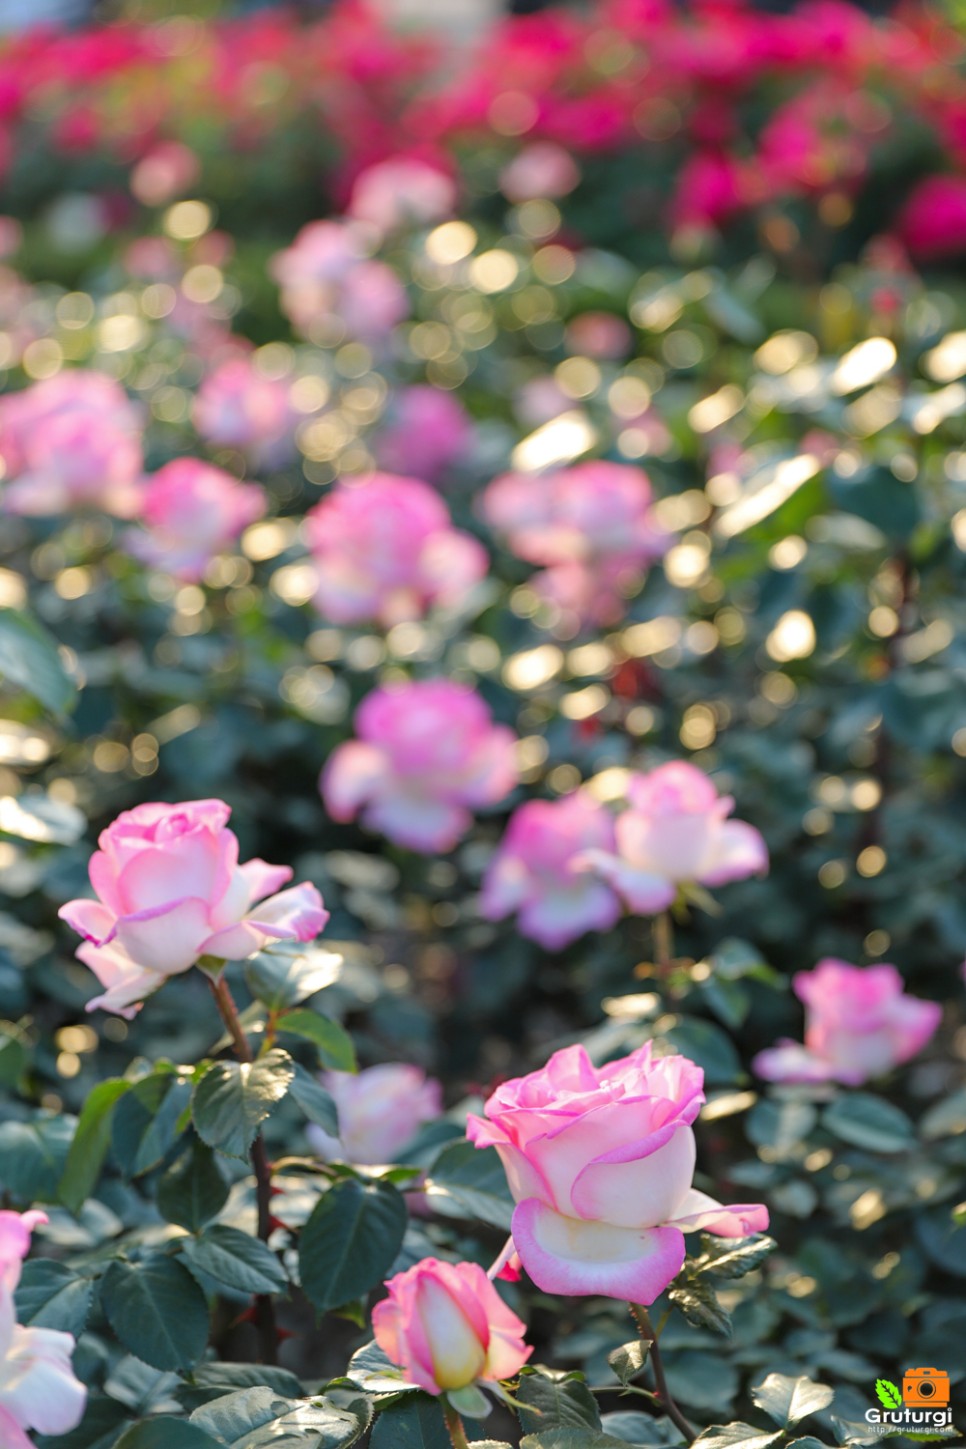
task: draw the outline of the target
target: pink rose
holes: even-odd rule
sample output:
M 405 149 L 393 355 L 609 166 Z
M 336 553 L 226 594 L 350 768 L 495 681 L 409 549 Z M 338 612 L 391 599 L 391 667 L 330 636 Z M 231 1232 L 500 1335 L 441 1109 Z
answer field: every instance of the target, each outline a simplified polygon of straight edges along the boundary
M 433 483 L 454 464 L 469 453 L 474 443 L 473 425 L 466 411 L 453 393 L 427 385 L 415 385 L 401 390 L 395 394 L 372 442 L 373 453 L 380 466 L 389 471 L 423 478 Z
M 966 250 L 966 177 L 959 175 L 934 175 L 921 180 L 913 189 L 901 210 L 897 224 L 898 234 L 914 257 L 924 260 L 955 255 Z
M 377 473 L 363 480 L 342 480 L 309 514 L 306 521 L 307 538 L 316 563 L 318 584 L 316 603 L 320 612 L 335 623 L 347 624 L 374 621 L 386 626 L 421 617 L 434 605 L 459 607 L 487 571 L 487 552 L 475 538 L 453 528 L 446 505 L 430 486 L 415 479 Z
M 609 812 L 585 793 L 576 792 L 556 801 L 530 801 L 514 811 L 500 846 L 490 862 L 484 877 L 480 906 L 486 919 L 497 920 L 517 911 L 520 932 L 550 950 L 560 950 L 589 930 L 605 931 L 613 927 L 621 913 L 621 901 L 610 885 L 581 869 L 578 861 L 588 849 L 612 852 L 615 848 L 614 825 Z
M 95 508 L 127 518 L 136 511 L 143 461 L 137 412 L 118 383 L 104 374 L 79 369 L 63 371 L 51 378 L 0 399 L 0 450 L 9 482 L 2 493 L 3 507 L 9 512 L 31 515 L 50 515 L 82 508 Z
M 734 807 L 734 799 L 719 796 L 712 780 L 694 765 L 679 761 L 667 763 L 646 774 L 632 776 L 628 789 L 629 808 L 615 820 L 616 850 L 612 855 L 595 849 L 586 853 L 585 863 L 615 887 L 632 913 L 653 914 L 669 908 L 681 888 L 691 883 L 712 887 L 768 871 L 767 848 L 759 832 L 748 823 L 727 819 Z
M 221 960 L 246 958 L 276 939 L 312 941 L 329 919 L 318 891 L 307 883 L 280 892 L 293 873 L 288 866 L 272 866 L 257 858 L 239 866 L 237 837 L 227 827 L 231 807 L 217 799 L 176 804 L 146 803 L 122 814 L 99 836 L 99 849 L 91 858 L 88 871 L 97 899 L 77 899 L 64 906 L 58 914 L 86 940 L 76 955 L 93 971 L 106 991 L 88 1004 L 88 1009 L 102 1008 L 130 1018 L 167 977 L 185 972 L 205 955 Z
M 222 364 L 204 380 L 195 398 L 193 416 L 199 434 L 209 443 L 217 447 L 255 449 L 275 460 L 284 454 L 286 442 L 290 443 L 298 419 L 289 402 L 289 382 L 283 378 L 267 377 L 246 357 L 235 357 Z
M 318 221 L 303 227 L 290 247 L 275 255 L 271 269 L 281 288 L 281 307 L 296 329 L 311 339 L 315 331 L 342 330 L 352 337 L 373 344 L 384 341 L 394 326 L 409 315 L 409 301 L 402 282 L 387 264 L 369 259 L 362 229 L 339 221 Z
M 754 1070 L 765 1080 L 787 1083 L 834 1081 L 851 1086 L 859 1085 L 909 1060 L 924 1047 L 937 1029 L 942 1013 L 940 1004 L 905 994 L 903 980 L 896 968 L 888 963 L 862 968 L 831 958 L 821 960 L 813 971 L 795 974 L 793 989 L 806 1008 L 805 1045 L 785 1040 L 758 1054 L 753 1063 Z
M 580 172 L 575 161 L 568 151 L 553 142 L 535 141 L 526 146 L 501 170 L 499 180 L 500 187 L 507 199 L 516 204 L 530 200 L 558 198 L 570 193 L 580 181 Z
M 442 1113 L 442 1090 L 438 1081 L 428 1078 L 420 1068 L 403 1063 L 388 1063 L 369 1068 L 354 1074 L 334 1071 L 323 1074 L 322 1080 L 335 1101 L 339 1123 L 339 1136 L 335 1139 L 317 1126 L 307 1127 L 307 1135 L 319 1156 L 325 1161 L 344 1161 L 359 1165 L 385 1164 L 395 1161 L 423 1123 L 436 1119 Z
M 181 142 L 168 140 L 156 143 L 135 165 L 130 176 L 130 189 L 137 200 L 147 206 L 163 206 L 177 195 L 182 194 L 198 180 L 202 168 L 197 154 Z
M 73 1373 L 70 1360 L 76 1344 L 71 1334 L 44 1328 L 24 1327 L 16 1322 L 13 1295 L 20 1279 L 21 1265 L 29 1250 L 31 1233 L 36 1225 L 47 1222 L 46 1214 L 34 1211 L 23 1214 L 0 1210 L 0 1442 L 4 1449 L 34 1449 L 26 1430 L 46 1435 L 65 1435 L 80 1424 L 86 1405 L 86 1390 Z
M 517 1205 L 512 1218 L 512 1241 L 526 1272 L 542 1291 L 570 1296 L 601 1295 L 650 1305 L 680 1271 L 685 1257 L 684 1233 L 698 1230 L 740 1238 L 768 1227 L 767 1209 L 757 1204 L 725 1207 L 691 1186 L 697 1152 L 692 1126 L 704 1101 L 703 1072 L 682 1056 L 654 1057 L 650 1042 L 623 1059 L 595 1068 L 582 1045 L 557 1051 L 543 1069 L 499 1086 L 484 1106 L 486 1118 L 470 1116 L 467 1134 L 477 1147 L 496 1147 Z
M 484 701 L 469 686 L 444 680 L 394 682 L 368 694 L 355 715 L 358 739 L 341 744 L 330 757 L 320 783 L 327 810 L 334 820 L 349 821 L 361 812 L 362 824 L 399 844 L 426 853 L 451 850 L 471 826 L 473 809 L 501 801 L 514 787 L 518 778 L 513 731 L 494 722 Z
M 506 536 L 510 549 L 521 558 L 546 570 L 534 578 L 534 586 L 549 599 L 577 613 L 584 622 L 613 623 L 623 617 L 625 597 L 640 587 L 649 565 L 664 554 L 670 538 L 654 517 L 650 483 L 644 470 L 632 466 L 600 461 L 576 465 L 544 475 L 506 474 L 489 483 L 482 497 L 482 513 L 491 526 Z
M 396 156 L 368 167 L 359 174 L 354 183 L 346 213 L 355 220 L 368 223 L 385 233 L 407 225 L 417 226 L 438 221 L 451 215 L 455 207 L 457 196 L 455 182 L 440 169 L 414 157 Z
M 407 1379 L 434 1396 L 464 1388 L 478 1381 L 495 1383 L 515 1377 L 533 1351 L 523 1342 L 526 1328 L 519 1318 L 508 1308 L 480 1266 L 464 1262 L 453 1264 L 429 1258 L 390 1279 L 386 1285 L 389 1296 L 374 1307 L 372 1318 L 375 1341 L 391 1361 L 404 1370 Z
M 233 544 L 248 525 L 265 513 L 266 497 L 260 486 L 241 482 L 223 470 L 196 459 L 181 458 L 167 464 L 146 480 L 140 514 L 147 531 L 130 531 L 124 541 L 129 552 L 142 561 L 187 582 L 200 582 L 212 558 Z

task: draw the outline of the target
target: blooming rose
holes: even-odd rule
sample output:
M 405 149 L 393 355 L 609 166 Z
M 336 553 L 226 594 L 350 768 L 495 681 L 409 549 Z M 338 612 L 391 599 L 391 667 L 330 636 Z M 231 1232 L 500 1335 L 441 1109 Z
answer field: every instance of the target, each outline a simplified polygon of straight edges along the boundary
M 10 512 L 31 515 L 49 515 L 87 506 L 128 518 L 136 509 L 143 463 L 137 412 L 118 383 L 102 373 L 80 369 L 68 370 L 0 399 L 0 452 L 10 481 L 3 493 L 3 507 Z
M 316 604 L 322 614 L 340 625 L 372 621 L 388 625 L 423 616 L 432 605 L 459 606 L 487 571 L 487 553 L 481 544 L 469 535 L 453 528 L 446 505 L 430 486 L 415 479 L 377 473 L 365 479 L 341 481 L 308 515 L 305 528 L 316 564 L 318 583 Z
M 767 848 L 759 832 L 746 822 L 727 819 L 734 807 L 734 799 L 718 795 L 713 782 L 700 769 L 686 762 L 676 761 L 661 766 L 647 774 L 632 776 L 628 789 L 629 808 L 615 820 L 616 852 L 592 850 L 585 854 L 585 863 L 614 886 L 632 912 L 647 914 L 661 912 L 673 903 L 681 887 L 690 884 L 717 886 L 768 870 Z
M 409 314 L 409 302 L 403 285 L 390 266 L 368 258 L 362 231 L 350 223 L 319 221 L 303 226 L 291 246 L 274 256 L 272 271 L 281 288 L 281 307 L 295 327 L 310 338 L 317 329 L 338 329 L 364 342 L 377 343 L 383 341 L 394 326 Z
M 900 213 L 897 225 L 899 235 L 915 258 L 924 260 L 955 255 L 966 249 L 966 176 L 940 174 L 926 177 L 913 188 Z
M 281 457 L 295 427 L 297 416 L 290 405 L 288 381 L 283 378 L 266 376 L 246 357 L 236 357 L 224 362 L 204 380 L 195 398 L 193 416 L 199 434 L 209 443 L 217 447 L 253 449 L 270 461 Z
M 181 458 L 168 463 L 146 481 L 140 515 L 147 531 L 131 531 L 125 538 L 126 547 L 135 557 L 188 583 L 201 580 L 212 557 L 234 543 L 246 527 L 264 513 L 266 505 L 265 493 L 258 485 L 241 482 L 223 470 L 196 459 Z
M 393 398 L 371 445 L 374 456 L 382 468 L 392 472 L 416 476 L 433 483 L 472 448 L 474 437 L 473 426 L 468 414 L 452 392 L 421 384 L 401 389 Z
M 167 977 L 184 972 L 204 956 L 226 959 L 243 959 L 277 939 L 312 941 L 329 918 L 317 889 L 306 883 L 280 892 L 293 873 L 288 866 L 272 866 L 257 858 L 239 866 L 237 837 L 227 827 L 231 807 L 218 799 L 175 804 L 149 803 L 123 813 L 99 836 L 99 850 L 92 855 L 88 870 L 97 899 L 77 899 L 64 906 L 58 914 L 87 941 L 76 954 L 95 974 L 106 991 L 88 1004 L 88 1010 L 100 1007 L 130 1018 Z
M 550 950 L 559 950 L 590 930 L 608 931 L 621 915 L 621 901 L 609 884 L 580 869 L 579 859 L 587 849 L 615 850 L 614 823 L 608 811 L 586 794 L 577 791 L 556 801 L 531 801 L 518 808 L 511 817 L 505 835 L 485 874 L 481 898 L 481 913 L 488 919 L 497 920 L 517 911 L 520 932 Z
M 331 756 L 320 781 L 324 802 L 334 820 L 349 821 L 361 812 L 362 824 L 387 836 L 393 842 L 424 852 L 452 850 L 471 824 L 471 809 L 503 800 L 518 780 L 514 733 L 506 726 L 494 724 L 487 705 L 469 686 L 444 680 L 394 682 L 368 694 L 355 715 L 358 739 L 341 744 Z
M 553 142 L 537 141 L 525 146 L 500 172 L 499 181 L 500 187 L 507 199 L 514 203 L 521 203 L 529 200 L 558 198 L 571 192 L 580 181 L 580 172 L 570 152 Z
M 765 1080 L 788 1083 L 835 1081 L 852 1087 L 886 1072 L 917 1054 L 935 1033 L 943 1011 L 939 1004 L 905 994 L 903 980 L 896 968 L 888 963 L 862 968 L 834 959 L 823 959 L 812 972 L 799 972 L 793 979 L 794 991 L 806 1008 L 805 1045 L 784 1039 L 756 1056 L 752 1067 Z
M 404 1063 L 387 1063 L 363 1070 L 357 1074 L 331 1071 L 323 1074 L 323 1082 L 335 1101 L 339 1124 L 339 1135 L 336 1139 L 317 1126 L 307 1127 L 307 1134 L 319 1156 L 325 1160 L 367 1165 L 393 1162 L 412 1139 L 421 1125 L 438 1117 L 442 1110 L 442 1092 L 439 1082 L 428 1078 L 420 1068 Z
M 21 1265 L 29 1250 L 31 1233 L 36 1225 L 47 1222 L 46 1214 L 35 1211 L 22 1214 L 0 1210 L 0 1442 L 4 1449 L 34 1449 L 27 1429 L 45 1435 L 63 1435 L 76 1428 L 84 1415 L 86 1390 L 73 1373 L 71 1359 L 76 1342 L 71 1334 L 46 1328 L 24 1327 L 16 1322 L 13 1295 L 20 1279 Z
M 683 1056 L 654 1057 L 650 1042 L 625 1058 L 595 1069 L 582 1045 L 557 1051 L 543 1069 L 499 1086 L 484 1106 L 486 1118 L 470 1116 L 467 1134 L 477 1147 L 496 1147 L 517 1205 L 512 1218 L 512 1240 L 525 1270 L 542 1291 L 573 1296 L 598 1294 L 650 1305 L 680 1271 L 685 1257 L 684 1233 L 699 1230 L 737 1238 L 766 1229 L 769 1215 L 762 1205 L 723 1206 L 691 1186 L 696 1154 L 692 1125 L 704 1100 L 702 1070 Z
M 386 1283 L 389 1296 L 374 1307 L 372 1318 L 375 1341 L 392 1362 L 404 1369 L 407 1379 L 434 1396 L 467 1387 L 478 1381 L 495 1383 L 516 1376 L 533 1351 L 524 1342 L 525 1326 L 506 1305 L 480 1266 L 464 1262 L 453 1264 L 430 1258 L 395 1276 Z
M 368 167 L 359 174 L 354 183 L 346 213 L 356 220 L 369 223 L 384 233 L 405 225 L 419 225 L 438 221 L 452 214 L 456 201 L 456 187 L 452 179 L 441 170 L 415 157 L 396 156 Z
M 493 480 L 482 495 L 482 510 L 490 525 L 506 536 L 510 548 L 517 556 L 545 569 L 533 581 L 537 590 L 562 607 L 576 613 L 585 622 L 614 623 L 624 614 L 623 598 L 641 585 L 648 566 L 665 552 L 669 538 L 654 516 L 650 483 L 643 469 L 609 462 L 589 462 L 539 476 L 511 473 Z

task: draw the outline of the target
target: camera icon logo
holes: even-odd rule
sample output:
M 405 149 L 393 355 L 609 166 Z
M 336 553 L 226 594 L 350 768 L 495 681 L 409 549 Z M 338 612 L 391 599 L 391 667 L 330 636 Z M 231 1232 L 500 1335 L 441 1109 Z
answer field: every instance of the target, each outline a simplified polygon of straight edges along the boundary
M 902 1389 L 903 1406 L 908 1407 L 939 1409 L 948 1406 L 950 1399 L 950 1384 L 948 1372 L 932 1367 L 920 1367 L 908 1370 L 903 1374 Z

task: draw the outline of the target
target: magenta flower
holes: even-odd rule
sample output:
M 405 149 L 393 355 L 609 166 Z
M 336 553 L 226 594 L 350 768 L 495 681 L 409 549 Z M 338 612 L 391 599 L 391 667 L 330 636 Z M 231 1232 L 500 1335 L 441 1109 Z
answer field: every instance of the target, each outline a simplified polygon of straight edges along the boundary
M 477 1147 L 496 1147 L 517 1205 L 512 1218 L 512 1241 L 524 1269 L 542 1291 L 570 1296 L 601 1295 L 650 1305 L 680 1271 L 685 1257 L 684 1233 L 699 1230 L 737 1239 L 767 1228 L 768 1212 L 760 1203 L 725 1207 L 691 1186 L 697 1152 L 692 1126 L 704 1101 L 702 1070 L 682 1056 L 655 1057 L 650 1042 L 626 1057 L 597 1069 L 581 1045 L 556 1052 L 543 1069 L 502 1084 L 484 1105 L 485 1118 L 470 1116 L 467 1134 Z
M 385 1063 L 354 1073 L 329 1071 L 321 1079 L 335 1101 L 339 1124 L 339 1135 L 336 1139 L 317 1126 L 308 1126 L 307 1135 L 318 1155 L 325 1161 L 343 1161 L 360 1165 L 377 1165 L 395 1161 L 423 1123 L 437 1119 L 442 1111 L 442 1089 L 439 1082 L 428 1077 L 420 1068 L 404 1063 Z
M 2 493 L 2 506 L 8 512 L 31 515 L 49 515 L 91 507 L 128 518 L 137 510 L 143 462 L 138 414 L 117 381 L 103 374 L 79 369 L 63 371 L 51 378 L 0 399 L 0 451 L 9 481 Z
M 496 1383 L 516 1376 L 533 1351 L 524 1342 L 526 1326 L 506 1305 L 479 1265 L 463 1262 L 453 1264 L 429 1258 L 387 1281 L 388 1296 L 374 1307 L 372 1318 L 375 1341 L 392 1362 L 403 1369 L 407 1380 L 435 1396 L 467 1387 L 477 1382 Z
M 308 515 L 305 527 L 317 570 L 316 606 L 324 616 L 340 625 L 374 621 L 385 626 L 424 616 L 433 605 L 460 606 L 487 571 L 488 556 L 482 545 L 468 534 L 453 528 L 446 505 L 430 486 L 415 479 L 377 473 L 365 479 L 341 481 Z
M 89 873 L 97 899 L 77 899 L 66 904 L 58 914 L 86 940 L 76 954 L 97 976 L 105 992 L 88 1003 L 88 1011 L 98 1007 L 131 1018 L 144 1000 L 170 977 L 188 970 L 206 955 L 222 960 L 246 958 L 275 940 L 312 941 L 329 919 L 318 891 L 308 883 L 281 891 L 293 874 L 288 866 L 272 866 L 257 858 L 239 866 L 237 838 L 227 826 L 231 807 L 217 799 L 172 804 L 150 803 L 123 813 L 99 837 L 99 850 L 90 858 Z
M 303 227 L 290 247 L 276 254 L 271 267 L 281 289 L 281 307 L 294 326 L 307 337 L 340 331 L 356 339 L 374 344 L 384 342 L 394 326 L 410 314 L 405 288 L 391 267 L 368 257 L 365 238 L 358 227 L 337 221 L 317 221 Z
M 697 767 L 681 760 L 660 766 L 648 774 L 632 776 L 628 789 L 629 806 L 615 822 L 616 848 L 612 853 L 595 849 L 586 852 L 582 862 L 614 887 L 632 913 L 654 914 L 669 908 L 681 888 L 691 884 L 713 887 L 768 871 L 767 847 L 760 833 L 746 822 L 728 819 L 734 807 L 733 798 L 719 796 L 712 780 Z
M 368 694 L 356 714 L 357 739 L 337 746 L 322 774 L 320 785 L 326 808 L 335 821 L 348 821 L 361 814 L 362 824 L 398 844 L 426 853 L 451 850 L 471 826 L 473 809 L 500 802 L 515 786 L 518 776 L 515 752 L 516 738 L 510 728 L 494 723 L 485 703 L 469 686 L 444 680 L 394 682 Z
M 250 449 L 270 458 L 278 457 L 291 440 L 298 417 L 290 405 L 288 381 L 283 378 L 267 377 L 246 357 L 234 357 L 218 366 L 202 383 L 195 398 L 193 416 L 199 435 L 216 447 Z
M 381 468 L 391 472 L 421 478 L 435 484 L 451 466 L 469 453 L 473 445 L 474 433 L 472 421 L 454 393 L 427 385 L 415 385 L 400 390 L 392 398 L 371 445 L 373 453 Z
M 0 1442 L 4 1449 L 34 1449 L 27 1430 L 44 1435 L 64 1435 L 78 1426 L 85 1411 L 87 1391 L 74 1374 L 71 1363 L 76 1339 L 70 1334 L 46 1328 L 24 1327 L 16 1322 L 13 1296 L 21 1276 L 21 1264 L 29 1251 L 32 1229 L 47 1220 L 45 1213 L 33 1211 L 22 1214 L 0 1210 Z
M 483 494 L 482 509 L 487 522 L 506 538 L 509 547 L 517 556 L 544 569 L 532 582 L 540 593 L 588 623 L 614 623 L 624 615 L 626 597 L 640 588 L 649 565 L 664 554 L 670 538 L 654 517 L 650 482 L 641 468 L 607 462 L 589 462 L 541 476 L 510 473 L 493 480 Z
M 513 812 L 502 841 L 486 869 L 479 908 L 486 919 L 497 920 L 516 912 L 520 932 L 550 950 L 558 951 L 590 930 L 608 931 L 619 918 L 623 906 L 614 888 L 591 874 L 579 864 L 586 851 L 594 849 L 609 853 L 616 849 L 613 819 L 607 809 L 580 791 L 557 800 L 528 802 Z
M 125 537 L 125 546 L 136 558 L 185 582 L 200 582 L 213 557 L 233 545 L 247 526 L 265 513 L 266 497 L 259 485 L 241 482 L 222 469 L 193 458 L 179 458 L 167 464 L 146 480 L 140 511 L 145 530 L 132 530 Z
M 369 223 L 385 233 L 404 226 L 419 226 L 438 221 L 452 214 L 457 200 L 456 186 L 452 178 L 437 167 L 411 156 L 395 156 L 369 166 L 358 175 L 352 187 L 347 213 L 354 220 Z
M 901 210 L 897 225 L 898 234 L 915 258 L 925 260 L 956 255 L 966 249 L 966 176 L 937 174 L 923 179 L 914 187 Z
M 833 1081 L 855 1087 L 913 1058 L 932 1037 L 942 1016 L 941 1005 L 906 994 L 902 978 L 894 965 L 882 964 L 862 968 L 831 958 L 821 960 L 813 971 L 796 973 L 792 987 L 806 1009 L 805 1045 L 785 1039 L 757 1055 L 752 1064 L 757 1074 L 769 1082 L 796 1083 Z

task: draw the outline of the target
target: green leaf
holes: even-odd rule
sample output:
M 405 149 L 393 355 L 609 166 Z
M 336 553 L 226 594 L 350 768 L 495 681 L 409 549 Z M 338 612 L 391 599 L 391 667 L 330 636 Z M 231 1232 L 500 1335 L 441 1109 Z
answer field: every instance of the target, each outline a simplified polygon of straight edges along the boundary
M 767 1449 L 782 1437 L 781 1432 L 763 1432 L 754 1426 L 741 1422 L 734 1422 L 727 1425 L 713 1425 L 703 1431 L 695 1441 L 691 1449 L 734 1449 Z
M 18 1321 L 27 1326 L 52 1329 L 72 1334 L 76 1339 L 82 1331 L 89 1315 L 93 1289 L 92 1280 L 80 1276 L 64 1264 L 50 1259 L 34 1259 L 24 1263 L 15 1296 Z
M 522 1371 L 518 1388 L 514 1396 L 520 1406 L 520 1420 L 523 1429 L 535 1431 L 554 1428 L 585 1427 L 600 1429 L 600 1415 L 596 1401 L 589 1389 L 582 1374 L 549 1369 L 542 1366 L 529 1366 Z
M 296 1063 L 294 1076 L 290 1085 L 289 1094 L 309 1121 L 320 1126 L 333 1137 L 338 1137 L 339 1129 L 337 1110 L 333 1098 L 313 1074 L 308 1071 L 300 1064 Z
M 479 1420 L 489 1417 L 493 1406 L 483 1391 L 473 1383 L 463 1388 L 449 1391 L 447 1397 L 452 1406 L 461 1417 Z
M 371 1394 L 396 1393 L 406 1389 L 416 1388 L 406 1380 L 402 1370 L 392 1362 L 374 1341 L 366 1344 L 352 1355 L 347 1371 L 347 1378 Z
M 119 1100 L 131 1089 L 131 1083 L 123 1079 L 107 1079 L 95 1086 L 88 1096 L 79 1118 L 58 1189 L 60 1199 L 68 1209 L 76 1214 L 91 1194 L 99 1178 L 110 1143 L 112 1119 Z
M 216 1225 L 205 1230 L 200 1237 L 185 1239 L 181 1245 L 181 1254 L 190 1269 L 206 1274 L 227 1287 L 245 1293 L 265 1295 L 285 1291 L 289 1284 L 278 1258 L 264 1243 L 244 1232 L 226 1225 Z
M 230 1187 L 221 1164 L 210 1148 L 196 1139 L 188 1152 L 181 1156 L 161 1178 L 158 1184 L 156 1201 L 158 1209 L 166 1220 L 195 1233 L 219 1213 L 227 1201 Z
M 356 1056 L 352 1039 L 342 1026 L 328 1018 L 308 1008 L 301 1008 L 287 1012 L 278 1019 L 278 1026 L 280 1030 L 310 1041 L 317 1047 L 323 1065 L 329 1069 L 350 1072 L 356 1071 Z
M 76 701 L 76 687 L 64 669 L 55 639 L 31 616 L 4 607 L 0 612 L 0 680 L 23 691 L 54 715 L 62 717 L 69 713 Z
M 286 1094 L 295 1072 L 295 1064 L 285 1050 L 273 1049 L 253 1063 L 214 1063 L 199 1081 L 194 1091 L 192 1110 L 197 1131 L 205 1143 L 229 1156 L 245 1157 L 260 1127 Z
M 28 1047 L 16 1028 L 2 1024 L 0 1028 L 0 1087 L 7 1089 L 17 1088 L 29 1060 Z
M 764 1235 L 743 1239 L 730 1239 L 714 1238 L 703 1234 L 701 1239 L 703 1252 L 694 1262 L 692 1268 L 693 1272 L 731 1280 L 738 1279 L 757 1268 L 777 1247 L 774 1240 Z
M 184 1131 L 183 1118 L 191 1098 L 191 1083 L 177 1079 L 169 1069 L 151 1075 L 134 1084 L 118 1105 L 114 1115 L 112 1141 L 114 1156 L 129 1177 L 140 1176 L 158 1166 L 167 1156 Z
M 557 1428 L 527 1435 L 521 1441 L 521 1449 L 627 1449 L 627 1441 L 612 1436 L 601 1431 L 596 1432 L 590 1429 L 564 1428 Z
M 189 1422 L 166 1416 L 163 1416 L 130 1426 L 116 1443 L 115 1449 L 221 1449 L 220 1441 Z
M 470 1143 L 461 1140 L 444 1149 L 432 1167 L 423 1189 L 431 1207 L 440 1214 L 461 1219 L 478 1220 L 509 1232 L 514 1205 L 501 1161 L 494 1148 L 476 1149 Z
M 304 1291 L 320 1314 L 362 1296 L 386 1277 L 401 1247 L 407 1223 L 407 1210 L 402 1196 L 391 1185 L 348 1178 L 337 1183 L 322 1196 L 301 1233 L 299 1253 L 300 1279 Z
M 608 1363 L 624 1388 L 643 1368 L 647 1360 L 649 1349 L 639 1338 L 626 1343 L 608 1355 Z
M 834 1391 L 831 1387 L 813 1381 L 804 1376 L 793 1377 L 771 1372 L 761 1384 L 751 1388 L 752 1401 L 775 1421 L 787 1428 L 812 1414 L 828 1407 L 834 1398 Z
M 320 947 L 280 944 L 247 960 L 244 969 L 246 982 L 254 997 L 272 1010 L 277 1011 L 292 1007 L 338 980 L 344 957 L 339 954 Z
M 24 1203 L 55 1202 L 76 1126 L 75 1118 L 40 1114 L 29 1122 L 10 1121 L 0 1124 L 0 1183 L 12 1197 Z
M 875 1391 L 880 1403 L 887 1409 L 892 1410 L 900 1408 L 902 1404 L 902 1395 L 898 1386 L 888 1379 L 878 1378 L 875 1384 Z
M 81 1423 L 73 1430 L 63 1435 L 37 1436 L 38 1449 L 113 1449 L 119 1432 L 129 1419 L 129 1411 L 114 1399 L 92 1393 L 88 1398 L 86 1409 Z
M 302 1393 L 302 1387 L 297 1377 L 289 1371 L 275 1366 L 253 1363 L 235 1363 L 215 1361 L 198 1365 L 191 1375 L 191 1383 L 181 1385 L 174 1390 L 174 1395 L 188 1412 L 242 1388 L 269 1387 L 282 1398 L 299 1398 Z
M 205 1351 L 209 1329 L 208 1310 L 205 1295 L 186 1268 L 174 1259 L 158 1254 L 138 1264 L 116 1261 L 109 1266 L 102 1283 L 101 1302 L 110 1324 L 125 1348 L 145 1363 L 162 1370 L 187 1370 L 197 1363 Z
M 412 1395 L 378 1414 L 371 1435 L 371 1449 L 452 1449 L 450 1438 L 443 1419 L 442 1407 L 436 1398 L 421 1393 Z
M 826 1129 L 845 1142 L 881 1154 L 893 1154 L 908 1150 L 914 1139 L 913 1125 L 908 1116 L 899 1108 L 879 1097 L 867 1093 L 853 1092 L 839 1098 L 825 1110 L 822 1121 Z
M 704 1328 L 725 1336 L 731 1336 L 731 1318 L 719 1301 L 711 1284 L 704 1279 L 690 1276 L 675 1284 L 669 1291 L 668 1297 L 693 1327 Z
M 203 1430 L 229 1449 L 298 1449 L 346 1449 L 360 1438 L 368 1424 L 368 1405 L 360 1397 L 349 1401 L 351 1407 L 336 1404 L 325 1398 L 290 1400 L 263 1386 L 241 1390 L 208 1403 L 193 1412 L 189 1422 Z

